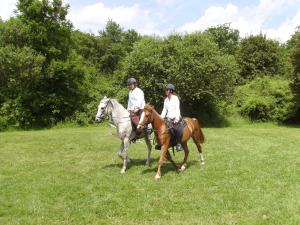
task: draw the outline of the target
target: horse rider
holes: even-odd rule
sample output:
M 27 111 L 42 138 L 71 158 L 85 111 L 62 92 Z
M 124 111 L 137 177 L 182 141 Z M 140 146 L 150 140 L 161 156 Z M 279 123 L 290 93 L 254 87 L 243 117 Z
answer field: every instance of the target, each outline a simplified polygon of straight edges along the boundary
M 127 82 L 128 82 L 129 91 L 128 98 L 128 103 L 127 110 L 129 111 L 131 119 L 134 129 L 135 135 L 136 133 L 136 128 L 139 122 L 139 119 L 143 111 L 145 105 L 144 92 L 138 87 L 137 86 L 137 82 L 135 78 L 129 78 Z
M 180 102 L 178 97 L 175 93 L 175 86 L 170 83 L 165 86 L 165 93 L 166 97 L 164 101 L 163 111 L 162 109 L 161 117 L 165 119 L 168 124 L 175 129 L 175 133 L 176 132 L 176 128 L 181 120 L 180 106 Z M 178 142 L 180 141 L 176 134 L 172 134 L 175 136 L 177 144 L 176 146 L 176 150 L 178 151 L 182 150 L 181 144 Z M 174 130 L 170 129 L 171 133 Z

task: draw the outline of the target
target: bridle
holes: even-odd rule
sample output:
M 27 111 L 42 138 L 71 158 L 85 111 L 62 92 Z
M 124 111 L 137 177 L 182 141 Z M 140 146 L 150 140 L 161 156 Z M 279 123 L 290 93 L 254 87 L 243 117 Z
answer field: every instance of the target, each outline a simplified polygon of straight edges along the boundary
M 153 121 L 153 113 L 151 109 L 151 111 L 147 116 L 144 110 L 144 117 L 143 121 L 138 124 L 140 126 L 143 128 L 145 127 Z M 171 129 L 173 129 L 167 126 L 167 128 L 162 130 L 161 129 L 157 129 L 151 128 L 151 130 L 158 133 L 158 137 L 159 136 L 166 133 L 167 132 Z
M 97 119 L 99 118 L 100 120 L 105 118 L 107 115 L 106 110 L 107 112 L 107 108 L 109 104 L 109 102 L 112 106 L 113 109 L 113 105 L 110 99 L 109 98 L 106 102 L 104 107 L 101 107 L 101 113 Z
M 108 115 L 107 110 L 108 105 L 111 104 L 112 109 L 114 108 L 114 104 L 112 103 L 111 99 L 108 98 L 108 100 L 106 100 L 104 104 L 106 105 L 103 107 L 101 107 L 101 114 L 96 118 L 100 120 L 100 121 L 102 120 L 106 117 L 108 117 L 110 121 L 110 123 L 112 118 L 126 119 L 128 120 L 120 121 L 118 122 L 121 123 L 128 122 L 129 119 L 130 121 L 130 117 L 128 116 L 117 117 L 115 116 L 110 115 L 110 116 Z

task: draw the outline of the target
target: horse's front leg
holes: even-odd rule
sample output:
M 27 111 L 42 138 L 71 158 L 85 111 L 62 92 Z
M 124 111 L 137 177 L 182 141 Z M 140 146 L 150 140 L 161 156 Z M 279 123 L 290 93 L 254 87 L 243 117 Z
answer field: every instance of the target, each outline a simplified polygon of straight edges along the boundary
M 158 164 L 158 167 L 157 172 L 155 176 L 155 180 L 159 180 L 161 177 L 161 168 L 163 164 L 164 159 L 168 150 L 168 145 L 162 145 L 160 157 Z
M 147 145 L 148 153 L 146 162 L 146 166 L 150 166 L 151 158 L 151 151 L 152 147 L 150 139 L 150 135 L 146 134 L 145 139 L 145 141 Z
M 180 165 L 179 167 L 179 171 L 181 172 L 185 170 L 187 166 L 187 160 L 189 153 L 189 148 L 188 150 L 187 142 L 183 143 L 182 142 L 182 146 L 184 150 L 184 157 L 183 161 Z
M 126 136 L 123 140 L 123 149 L 121 153 L 121 157 L 123 160 L 123 165 L 121 171 L 121 173 L 125 173 L 127 166 L 128 161 L 129 163 L 128 152 L 129 142 L 129 138 L 127 137 Z
M 121 139 L 121 144 L 118 151 L 118 155 L 123 161 L 123 155 L 122 154 L 124 147 L 124 141 L 125 140 Z

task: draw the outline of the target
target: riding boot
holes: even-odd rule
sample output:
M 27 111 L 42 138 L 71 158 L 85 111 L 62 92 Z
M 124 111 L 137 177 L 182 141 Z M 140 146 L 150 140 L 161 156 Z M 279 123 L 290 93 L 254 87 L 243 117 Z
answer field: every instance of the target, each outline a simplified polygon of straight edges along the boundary
M 178 132 L 178 123 L 175 127 L 174 125 L 174 131 L 177 145 L 176 143 L 176 151 L 182 151 L 183 149 L 179 141 L 180 139 Z
M 162 145 L 160 143 L 156 133 L 155 132 L 155 136 L 157 143 L 155 146 L 156 151 L 157 150 L 161 150 Z
M 157 150 L 161 150 L 162 145 L 160 143 L 158 139 L 156 137 L 157 143 L 155 146 L 156 151 Z
M 160 144 L 156 144 L 155 147 L 156 150 L 161 150 L 161 145 Z

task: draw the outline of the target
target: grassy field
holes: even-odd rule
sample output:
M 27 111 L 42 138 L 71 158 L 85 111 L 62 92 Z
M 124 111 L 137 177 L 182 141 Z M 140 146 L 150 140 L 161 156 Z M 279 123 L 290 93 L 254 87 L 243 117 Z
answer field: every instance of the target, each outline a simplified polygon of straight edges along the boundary
M 216 224 L 266 224 L 295 225 L 300 224 L 300 128 L 291 128 L 261 125 L 236 128 L 205 128 L 206 141 L 204 148 L 206 166 L 200 166 L 195 146 L 190 142 L 191 153 L 188 162 L 188 169 L 179 175 L 168 162 L 164 165 L 162 178 L 158 183 L 154 179 L 159 151 L 153 150 L 151 167 L 145 167 L 146 147 L 144 143 L 138 143 L 130 146 L 130 155 L 132 161 L 126 174 L 120 175 L 121 162 L 116 153 L 120 141 L 110 134 L 110 130 L 105 126 L 82 128 L 66 128 L 36 131 L 20 131 L 0 133 L 0 224 L 6 225 L 13 224 L 102 224 L 201 224 L 205 225 Z M 182 160 L 183 153 L 179 151 L 174 158 L 178 162 Z

